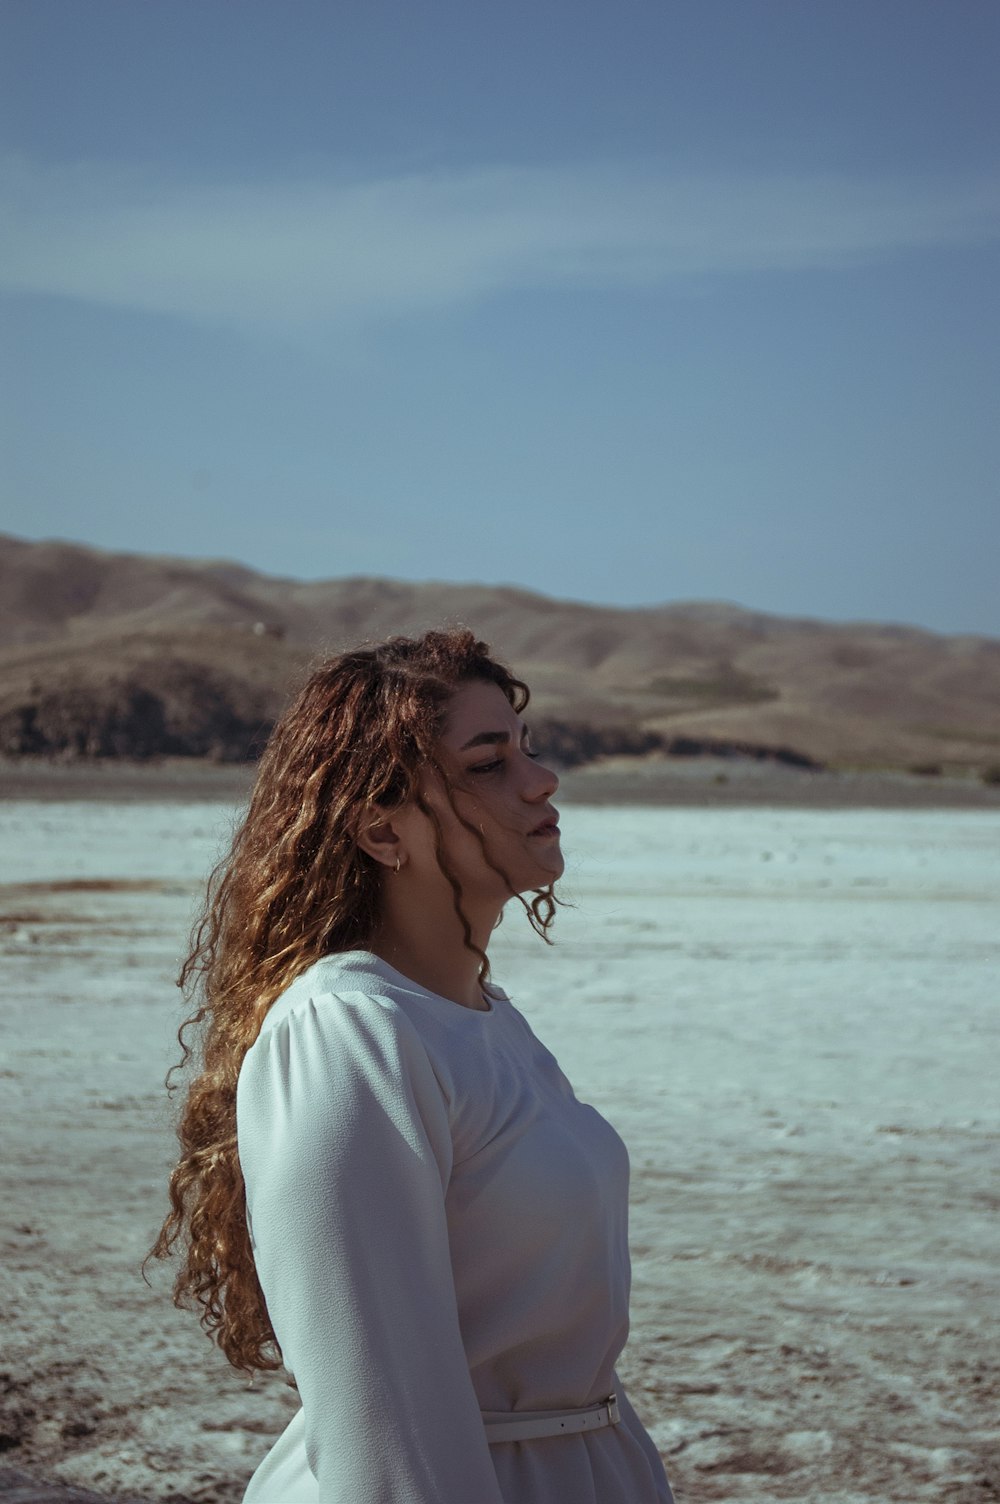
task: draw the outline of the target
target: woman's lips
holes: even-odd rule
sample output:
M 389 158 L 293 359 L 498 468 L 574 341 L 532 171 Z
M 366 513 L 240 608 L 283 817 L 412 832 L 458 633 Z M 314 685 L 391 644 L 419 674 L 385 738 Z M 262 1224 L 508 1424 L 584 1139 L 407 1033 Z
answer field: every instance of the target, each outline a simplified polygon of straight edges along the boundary
M 559 836 L 560 832 L 558 824 L 555 819 L 551 819 L 544 822 L 529 834 L 533 836 L 542 837 L 555 837 Z

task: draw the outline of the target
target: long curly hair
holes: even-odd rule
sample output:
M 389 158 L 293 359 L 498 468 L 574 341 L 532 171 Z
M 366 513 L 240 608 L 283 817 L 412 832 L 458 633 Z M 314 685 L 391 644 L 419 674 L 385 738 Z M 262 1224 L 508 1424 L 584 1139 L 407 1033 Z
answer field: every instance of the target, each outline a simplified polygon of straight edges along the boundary
M 450 882 L 466 945 L 479 956 L 482 982 L 490 972 L 486 953 L 476 946 L 461 904 L 461 887 L 445 861 L 441 823 L 417 784 L 428 765 L 438 773 L 457 819 L 478 837 L 485 858 L 499 875 L 479 830 L 455 809 L 449 777 L 436 752 L 450 698 L 461 685 L 480 680 L 498 685 L 518 714 L 528 704 L 529 690 L 467 629 L 429 631 L 417 639 L 398 637 L 337 655 L 317 668 L 276 726 L 263 753 L 248 809 L 228 852 L 209 878 L 205 904 L 177 983 L 196 1008 L 178 1031 L 183 1056 L 166 1079 L 196 1062 L 177 1122 L 180 1156 L 169 1182 L 170 1210 L 146 1259 L 169 1257 L 180 1241 L 184 1258 L 174 1284 L 174 1304 L 200 1307 L 200 1322 L 237 1370 L 279 1369 L 282 1359 L 256 1274 L 247 1226 L 243 1180 L 237 1148 L 236 1091 L 240 1067 L 275 999 L 318 957 L 363 946 L 379 918 L 380 868 L 355 841 L 358 821 L 367 809 L 393 810 L 412 798 L 434 824 L 439 864 Z M 550 884 L 521 902 L 533 927 L 547 942 L 557 900 Z

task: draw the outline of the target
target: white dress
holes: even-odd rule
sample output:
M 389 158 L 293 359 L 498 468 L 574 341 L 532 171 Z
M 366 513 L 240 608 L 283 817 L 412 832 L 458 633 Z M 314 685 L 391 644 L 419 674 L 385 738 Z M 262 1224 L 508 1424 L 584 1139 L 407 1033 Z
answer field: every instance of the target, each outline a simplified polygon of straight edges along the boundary
M 579 1102 L 556 1063 L 500 988 L 490 988 L 491 1010 L 470 1010 L 423 989 L 368 952 L 353 951 L 317 961 L 275 1002 L 241 1068 L 238 1087 L 238 1139 L 256 1267 L 286 1366 L 293 1372 L 303 1404 L 251 1478 L 244 1504 L 670 1504 L 672 1497 L 658 1453 L 624 1395 L 613 1369 L 628 1331 L 627 1154 L 619 1137 L 595 1109 Z M 597 1404 L 616 1389 L 622 1423 L 579 1434 L 488 1445 L 480 1411 L 556 1410 Z

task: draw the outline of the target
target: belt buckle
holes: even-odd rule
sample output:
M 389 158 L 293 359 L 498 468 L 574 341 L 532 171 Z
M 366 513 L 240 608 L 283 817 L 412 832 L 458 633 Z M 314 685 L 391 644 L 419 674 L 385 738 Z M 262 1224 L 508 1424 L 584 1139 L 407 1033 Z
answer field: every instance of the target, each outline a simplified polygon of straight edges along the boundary
M 609 1423 L 613 1425 L 619 1424 L 621 1420 L 617 1394 L 613 1391 L 605 1402 L 608 1414 Z

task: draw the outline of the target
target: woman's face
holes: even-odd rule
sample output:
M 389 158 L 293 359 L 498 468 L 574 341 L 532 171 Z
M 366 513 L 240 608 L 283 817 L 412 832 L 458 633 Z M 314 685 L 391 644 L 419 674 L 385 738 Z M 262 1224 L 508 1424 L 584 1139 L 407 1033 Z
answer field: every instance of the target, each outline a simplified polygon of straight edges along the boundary
M 482 833 L 490 859 L 506 874 L 507 883 L 489 867 L 477 836 L 462 826 L 439 785 L 429 784 L 425 794 L 441 821 L 448 864 L 470 898 L 476 894 L 502 897 L 544 887 L 562 875 L 564 867 L 556 812 L 550 801 L 559 783 L 556 774 L 535 759 L 525 727 L 500 688 L 493 683 L 476 681 L 458 688 L 450 702 L 439 749 L 440 759 L 450 775 L 455 809 Z

